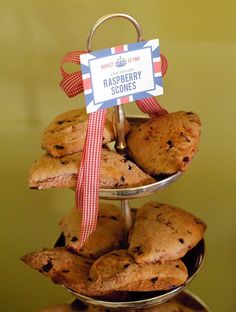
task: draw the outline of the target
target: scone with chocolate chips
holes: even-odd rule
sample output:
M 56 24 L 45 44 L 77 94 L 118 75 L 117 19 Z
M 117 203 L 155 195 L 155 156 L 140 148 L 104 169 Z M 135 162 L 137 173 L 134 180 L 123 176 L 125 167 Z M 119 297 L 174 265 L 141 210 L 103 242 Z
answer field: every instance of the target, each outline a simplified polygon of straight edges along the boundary
M 39 189 L 62 188 L 69 188 L 73 189 L 75 188 L 77 176 L 82 157 L 82 152 L 81 152 L 59 158 L 55 158 L 47 154 L 42 155 L 37 161 L 35 161 L 30 170 L 28 178 L 28 186 L 32 189 Z
M 34 269 L 52 279 L 55 284 L 60 284 L 76 292 L 91 296 L 101 295 L 101 292 L 97 292 L 91 291 L 86 286 L 86 284 L 91 266 L 92 261 L 90 259 L 73 254 L 68 251 L 62 247 L 57 247 L 57 248 L 42 250 L 44 251 L 34 252 L 27 254 L 21 258 L 24 262 Z
M 88 281 L 88 285 L 90 290 L 105 292 L 111 290 L 118 291 L 116 290 L 125 291 L 144 291 L 167 290 L 185 283 L 188 276 L 187 270 L 183 262 L 180 260 L 169 261 L 162 264 L 161 263 L 147 264 L 139 264 L 134 261 L 133 257 L 130 256 L 127 251 L 123 249 L 114 251 L 108 254 L 103 255 L 94 262 L 91 268 Z
M 133 256 L 138 263 L 151 263 L 159 261 L 160 262 L 177 259 L 182 257 L 202 239 L 206 228 L 206 226 L 202 221 L 191 214 L 181 209 L 166 204 L 162 204 L 155 202 L 149 202 L 139 209 L 138 210 L 134 227 L 129 238 L 130 242 L 129 249 L 129 254 Z
M 197 152 L 200 135 L 200 120 L 197 114 L 184 112 L 176 112 L 160 116 L 138 126 L 132 128 L 127 137 L 127 143 L 129 156 L 133 159 L 136 164 L 147 173 L 157 178 L 158 176 L 169 175 L 181 171 L 185 171 L 196 152 Z
M 47 127 L 43 132 L 41 143 L 43 149 L 44 149 L 50 154 L 54 157 L 60 157 L 78 152 L 83 150 L 83 146 L 85 139 L 88 121 L 88 115 L 85 108 L 81 108 L 68 111 L 56 117 Z M 114 141 L 116 137 L 113 127 L 113 120 L 114 118 L 113 109 L 108 109 L 105 121 L 103 137 L 103 144 L 105 144 Z M 126 121 L 126 126 L 125 133 L 129 132 L 129 125 Z
M 47 154 L 43 155 L 39 160 L 35 162 L 31 168 L 28 179 L 28 184 L 30 188 L 35 189 L 63 188 L 68 188 L 75 189 L 78 172 L 82 157 L 82 152 L 78 152 L 70 155 L 59 158 L 55 158 Z M 103 148 L 102 152 L 100 178 L 100 188 L 126 188 L 149 184 L 155 182 L 155 180 L 146 174 L 133 163 L 114 151 Z
M 79 249 L 79 239 L 81 228 L 82 218 L 82 214 L 81 210 L 74 208 L 61 220 L 59 224 L 62 231 L 65 237 L 66 246 L 70 251 L 71 249 L 76 252 L 80 255 L 87 257 L 97 258 L 102 255 L 108 252 L 118 248 L 122 237 L 120 214 L 119 208 L 113 205 L 104 203 L 99 205 L 99 209 L 98 220 L 96 229 L 86 241 L 82 248 Z

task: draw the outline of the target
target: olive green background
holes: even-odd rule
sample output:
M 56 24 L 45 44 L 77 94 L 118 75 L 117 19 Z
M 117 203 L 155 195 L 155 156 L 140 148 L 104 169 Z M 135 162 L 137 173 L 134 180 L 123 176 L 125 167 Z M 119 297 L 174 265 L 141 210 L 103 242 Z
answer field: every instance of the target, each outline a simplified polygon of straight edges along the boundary
M 0 156 L 1 168 L 1 200 L 0 235 L 1 257 L 0 311 L 32 312 L 49 304 L 68 301 L 72 298 L 63 287 L 53 285 L 50 281 L 20 262 L 20 256 L 30 251 L 53 245 L 59 233 L 57 222 L 73 205 L 73 192 L 66 190 L 33 191 L 27 189 L 27 172 L 34 160 L 41 155 L 40 136 L 42 130 L 54 116 L 69 109 L 84 105 L 83 94 L 73 99 L 68 99 L 58 86 L 60 79 L 59 66 L 61 58 L 67 51 L 86 48 L 85 44 L 88 31 L 94 22 L 101 16 L 108 13 L 125 12 L 134 16 L 141 23 L 145 39 L 160 38 L 161 52 L 168 57 L 169 69 L 164 81 L 165 94 L 158 99 L 168 111 L 193 110 L 200 115 L 202 122 L 202 137 L 199 151 L 188 171 L 176 184 L 161 192 L 154 194 L 152 198 L 179 206 L 194 213 L 205 220 L 209 226 L 206 235 L 207 252 L 204 267 L 188 288 L 198 295 L 216 312 L 234 312 L 236 305 L 235 289 L 236 261 L 235 245 L 236 237 L 235 181 L 236 171 L 235 159 L 236 109 L 236 67 L 235 63 L 236 47 L 236 1 L 185 0 L 140 1 L 20 0 L 8 1 L 0 0 L 0 87 L 1 107 L 0 122 L 1 152 Z M 94 50 L 136 40 L 135 30 L 129 22 L 121 19 L 106 22 L 97 32 L 93 41 Z M 134 104 L 126 104 L 126 108 L 129 113 L 139 113 Z M 146 198 L 133 203 L 137 206 L 151 198 Z

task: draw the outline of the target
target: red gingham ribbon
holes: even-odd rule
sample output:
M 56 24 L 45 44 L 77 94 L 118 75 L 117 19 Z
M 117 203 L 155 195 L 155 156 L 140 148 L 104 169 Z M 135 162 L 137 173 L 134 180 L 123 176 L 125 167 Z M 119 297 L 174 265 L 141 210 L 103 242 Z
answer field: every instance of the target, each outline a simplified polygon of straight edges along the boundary
M 155 97 L 149 97 L 151 98 L 147 98 L 135 101 L 137 105 L 142 112 L 146 113 L 151 117 L 159 116 L 167 113 L 167 111 L 163 108 L 162 108 Z M 162 76 L 164 76 L 166 72 L 168 67 L 168 63 L 167 60 L 164 55 L 161 54 L 161 66 Z
M 103 137 L 103 131 L 106 113 L 107 111 L 105 108 L 96 112 L 89 114 L 88 126 L 83 150 L 83 154 L 77 181 L 76 190 L 76 204 L 77 208 L 82 207 L 82 224 L 80 236 L 80 245 L 81 247 L 91 233 L 96 229 L 98 210 L 99 186 L 100 167 L 101 159 L 101 153 Z
M 75 196 L 76 206 L 78 208 L 82 208 L 82 224 L 80 236 L 80 247 L 82 247 L 84 243 L 91 234 L 96 228 L 98 212 L 98 202 L 99 194 L 101 155 L 105 117 L 107 111 L 106 109 L 102 109 L 89 115 L 86 136 L 83 149 L 83 153 L 77 180 Z M 60 67 L 63 78 L 60 85 L 63 90 L 69 97 L 73 97 L 83 92 L 83 83 L 81 70 L 73 73 L 66 73 L 63 68 L 64 63 L 72 63 L 80 65 L 80 55 L 87 53 L 87 51 L 73 51 L 66 54 L 61 61 L 61 67 Z M 152 97 L 136 101 L 137 106 L 145 113 L 149 114 L 150 117 L 162 115 L 168 112 L 161 107 L 155 97 Z M 163 77 L 166 72 L 168 65 L 166 58 L 161 54 L 162 67 L 161 68 Z

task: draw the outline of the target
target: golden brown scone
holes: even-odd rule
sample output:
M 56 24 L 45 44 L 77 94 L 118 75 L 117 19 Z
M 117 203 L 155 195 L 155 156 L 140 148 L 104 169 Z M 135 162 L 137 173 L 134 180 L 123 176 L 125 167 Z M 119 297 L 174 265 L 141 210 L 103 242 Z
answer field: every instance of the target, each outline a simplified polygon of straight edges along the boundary
M 73 189 L 75 188 L 78 171 L 79 167 L 82 157 L 82 152 L 81 152 L 65 156 L 61 158 L 55 158 L 47 154 L 40 157 L 39 160 L 35 161 L 30 170 L 28 178 L 28 186 L 33 189 L 38 189 L 61 188 L 69 188 Z
M 57 248 L 42 250 L 44 251 L 34 252 L 27 254 L 21 258 L 24 262 L 34 269 L 52 279 L 55 284 L 60 284 L 76 292 L 91 296 L 101 295 L 101 293 L 92 291 L 86 287 L 86 284 L 88 277 L 92 261 L 90 259 L 73 254 L 68 251 L 62 247 L 57 247 Z
M 130 242 L 129 249 L 129 254 L 133 256 L 138 263 L 151 263 L 159 261 L 163 262 L 165 261 L 177 259 L 182 257 L 202 239 L 206 228 L 206 226 L 203 222 L 184 210 L 166 204 L 162 204 L 155 202 L 149 202 L 138 210 L 134 227 L 129 238 Z
M 43 155 L 39 160 L 35 162 L 31 168 L 29 175 L 28 182 L 29 187 L 33 189 L 47 189 L 55 187 L 56 188 L 68 188 L 75 189 L 78 171 L 82 156 L 82 151 L 71 155 L 68 155 L 61 158 L 54 158 L 47 154 Z M 113 152 L 103 147 L 102 152 L 100 180 L 100 188 L 122 188 L 133 187 L 153 183 L 156 181 L 146 174 L 133 163 L 114 151 Z
M 187 269 L 181 260 L 168 261 L 163 264 L 158 263 L 152 264 L 141 264 L 135 263 L 134 259 L 128 254 L 127 250 L 117 250 L 102 256 L 95 261 L 92 266 L 90 272 L 88 282 L 89 287 L 91 290 L 105 292 L 110 290 L 133 291 L 144 291 L 167 290 L 185 283 L 188 276 Z
M 128 153 L 137 165 L 147 173 L 157 178 L 162 175 L 169 175 L 181 171 L 185 171 L 196 152 L 197 152 L 200 135 L 200 119 L 196 114 L 189 112 L 176 112 L 163 115 L 153 119 L 136 127 L 133 127 L 127 137 Z
M 88 121 L 88 115 L 85 108 L 81 108 L 68 111 L 58 116 L 44 129 L 41 142 L 42 148 L 46 150 L 50 154 L 54 157 L 60 157 L 78 152 L 83 150 L 83 146 L 85 138 Z M 111 142 L 115 140 L 115 133 L 113 127 L 113 117 L 114 119 L 113 109 L 108 109 L 105 121 L 103 137 L 103 144 Z M 126 126 L 125 133 L 128 133 L 129 129 L 129 125 L 126 121 Z
M 99 212 L 97 225 L 96 229 L 86 241 L 82 248 L 79 249 L 79 239 L 81 227 L 82 218 L 82 214 L 81 210 L 74 208 L 61 220 L 59 224 L 61 229 L 64 234 L 67 248 L 76 252 L 80 255 L 87 257 L 97 258 L 102 255 L 108 252 L 118 248 L 122 237 L 120 214 L 120 209 L 113 205 L 103 203 L 99 205 Z

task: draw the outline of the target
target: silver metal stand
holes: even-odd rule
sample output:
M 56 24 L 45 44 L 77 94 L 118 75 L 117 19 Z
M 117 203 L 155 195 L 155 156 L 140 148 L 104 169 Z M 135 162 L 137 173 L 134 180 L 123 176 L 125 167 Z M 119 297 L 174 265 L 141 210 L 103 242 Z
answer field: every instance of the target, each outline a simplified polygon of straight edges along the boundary
M 115 122 L 114 126 L 116 137 L 115 149 L 119 154 L 124 155 L 126 154 L 126 152 L 125 129 L 126 123 L 125 113 L 122 105 L 120 105 L 115 107 Z M 132 216 L 128 200 L 126 198 L 125 200 L 121 200 L 121 204 L 122 228 L 122 244 L 124 248 L 128 246 L 127 245 L 128 235 L 133 223 L 132 218 Z
M 192 252 L 192 258 L 188 259 L 191 271 L 186 284 L 171 290 L 163 292 L 142 293 L 141 297 L 137 296 L 128 301 L 118 302 L 102 300 L 96 298 L 92 298 L 70 291 L 82 301 L 89 304 L 98 305 L 107 308 L 118 309 L 116 308 L 123 309 L 140 308 L 159 304 L 175 296 L 185 288 L 186 286 L 198 272 L 202 265 L 204 257 L 205 249 L 204 241 L 201 241 L 198 245 Z M 127 247 L 127 242 L 128 234 L 133 224 L 132 216 L 128 199 L 146 196 L 166 187 L 178 179 L 183 173 L 179 172 L 160 181 L 147 185 L 138 187 L 118 189 L 100 189 L 99 197 L 105 199 L 121 200 L 122 231 L 123 243 L 124 247 Z M 125 127 L 126 119 L 124 110 L 121 104 L 115 108 L 115 117 L 114 128 L 117 139 L 115 144 L 115 148 L 118 153 L 124 155 L 126 154 Z M 103 23 L 109 19 L 119 17 L 129 20 L 136 28 L 138 41 L 142 40 L 142 33 L 141 28 L 137 21 L 132 17 L 126 14 L 120 13 L 103 16 L 96 22 L 88 34 L 87 47 L 89 53 L 92 49 L 92 38 L 97 28 Z M 148 120 L 148 118 L 137 116 L 132 116 L 127 118 L 131 124 L 139 124 Z
M 117 140 L 116 138 L 115 148 L 118 153 L 122 155 L 125 155 L 126 153 L 126 144 L 125 135 L 126 119 L 124 110 L 122 105 L 120 105 L 115 107 L 115 113 L 114 111 L 115 116 L 114 129 L 115 133 Z
M 115 107 L 115 117 L 114 128 L 117 139 L 116 138 L 115 148 L 118 153 L 122 155 L 126 155 L 126 151 L 125 130 L 126 122 L 125 113 L 122 105 L 120 105 Z M 89 53 L 92 49 L 92 39 L 95 32 L 98 27 L 106 21 L 110 19 L 118 17 L 123 18 L 129 20 L 133 24 L 136 29 L 137 33 L 137 41 L 142 40 L 142 32 L 141 27 L 135 19 L 129 15 L 122 13 L 117 13 L 113 14 L 109 14 L 102 17 L 97 21 L 91 29 L 88 35 L 87 42 L 87 49 Z M 127 243 L 128 234 L 132 226 L 132 217 L 130 208 L 128 200 L 126 199 L 121 200 L 122 229 L 123 245 L 125 246 Z

